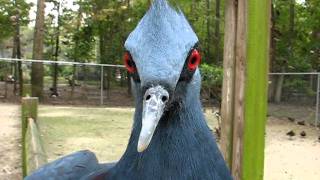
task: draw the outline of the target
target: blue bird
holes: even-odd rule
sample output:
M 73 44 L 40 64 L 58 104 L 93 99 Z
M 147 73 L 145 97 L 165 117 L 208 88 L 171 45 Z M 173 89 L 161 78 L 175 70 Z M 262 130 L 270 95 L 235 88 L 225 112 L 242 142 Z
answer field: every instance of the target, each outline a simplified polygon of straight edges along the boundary
M 40 168 L 34 172 L 29 176 L 26 177 L 25 180 L 66 180 L 75 179 L 73 180 L 79 179 L 95 171 L 97 171 L 102 168 L 101 164 L 100 166 L 96 157 L 92 152 L 88 151 L 80 151 L 78 152 L 77 152 L 54 161 Z
M 86 165 L 94 167 L 87 168 L 91 173 L 74 171 L 78 176 L 65 176 L 60 173 L 46 173 L 58 165 L 54 163 L 35 173 L 33 177 L 55 177 L 52 179 L 79 179 L 80 174 L 83 180 L 91 179 L 132 180 L 151 179 L 176 180 L 195 179 L 228 180 L 232 179 L 230 172 L 218 148 L 214 138 L 208 127 L 203 114 L 200 99 L 201 78 L 198 66 L 201 60 L 198 48 L 198 39 L 192 28 L 181 11 L 170 6 L 166 0 L 154 0 L 152 5 L 135 29 L 129 36 L 125 43 L 126 52 L 124 56 L 125 65 L 131 76 L 132 89 L 135 100 L 135 111 L 133 127 L 127 148 L 120 161 L 114 164 L 99 165 L 93 156 L 91 162 Z M 64 164 L 63 158 L 60 165 L 63 173 L 71 173 L 62 168 L 70 168 L 70 164 L 75 165 L 69 162 Z

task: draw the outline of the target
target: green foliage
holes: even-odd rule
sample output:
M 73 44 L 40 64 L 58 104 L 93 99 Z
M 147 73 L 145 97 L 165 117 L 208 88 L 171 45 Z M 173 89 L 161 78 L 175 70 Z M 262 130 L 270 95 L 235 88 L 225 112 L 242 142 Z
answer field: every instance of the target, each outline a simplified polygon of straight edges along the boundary
M 313 97 L 317 94 L 316 93 L 312 88 L 314 87 L 310 87 L 308 79 L 293 77 L 295 78 L 289 78 L 285 80 L 283 87 L 285 90 L 286 91 L 292 93 L 301 93 L 311 97 Z
M 28 19 L 29 11 L 31 4 L 26 3 L 24 0 L 14 0 L 16 1 L 8 0 L 0 0 L 0 41 L 1 41 L 13 35 L 14 31 L 14 27 L 16 23 L 17 18 L 20 16 L 19 21 L 20 19 L 20 25 L 26 25 L 29 21 Z
M 317 34 L 320 34 L 320 2 L 317 0 L 309 0 L 304 3 L 295 2 L 294 7 L 294 23 L 292 26 L 289 22 L 290 18 L 290 4 L 288 1 L 280 0 L 273 0 L 274 8 L 275 20 L 275 30 L 276 32 L 273 37 L 276 41 L 275 54 L 276 52 L 276 62 L 274 62 L 274 66 L 272 71 L 280 71 L 281 67 L 286 67 L 286 71 L 297 72 L 306 72 L 315 70 L 320 71 L 319 61 L 320 55 L 320 36 Z M 293 29 L 293 32 L 290 32 L 290 29 Z
M 309 72 L 320 71 L 320 20 L 320 1 L 316 0 L 297 1 L 273 0 L 273 24 L 274 22 L 273 36 L 274 44 L 272 45 L 274 56 L 272 63 L 272 67 L 271 71 L 276 72 Z M 314 93 L 315 87 L 310 87 L 310 79 L 307 79 L 294 77 L 286 79 L 283 85 L 284 92 L 290 92 L 294 93 L 297 92 L 307 94 L 313 97 Z
M 201 93 L 203 98 L 206 98 L 210 100 L 214 100 L 214 103 L 216 103 L 220 104 L 221 102 L 221 93 L 223 77 L 223 71 L 222 67 L 218 67 L 220 66 L 205 64 L 205 63 L 200 66 L 200 68 L 202 79 L 202 88 Z
M 93 0 L 92 8 L 94 13 L 93 16 L 93 20 L 98 38 L 99 38 L 99 44 L 100 58 L 99 56 L 100 63 L 108 63 L 117 64 L 122 63 L 122 55 L 124 51 L 123 45 L 126 38 L 132 30 L 133 30 L 137 23 L 143 15 L 147 8 L 147 1 L 136 1 L 130 5 L 125 1 L 120 1 L 112 0 L 114 1 L 97 0 Z
M 4 81 L 5 80 L 7 75 L 9 74 L 9 69 L 10 71 L 9 65 L 8 67 L 9 64 L 5 62 L 0 62 L 0 81 Z
M 202 86 L 205 88 L 210 88 L 217 87 L 221 88 L 222 84 L 223 76 L 223 70 L 221 67 L 213 65 L 209 65 L 204 63 L 200 67 L 202 78 Z
M 175 6 L 182 9 L 197 35 L 203 52 L 203 58 L 206 63 L 213 63 L 222 65 L 222 58 L 221 60 L 222 55 L 220 55 L 220 59 L 215 59 L 217 53 L 222 54 L 223 44 L 223 36 L 224 28 L 223 30 L 224 24 L 223 20 L 224 18 L 224 1 L 221 1 L 220 14 L 221 14 L 220 21 L 220 31 L 219 33 L 222 38 L 220 40 L 220 51 L 215 49 L 215 45 L 217 42 L 217 37 L 214 36 L 215 27 L 216 23 L 215 13 L 216 0 L 200 0 L 196 1 L 174 0 L 169 1 Z

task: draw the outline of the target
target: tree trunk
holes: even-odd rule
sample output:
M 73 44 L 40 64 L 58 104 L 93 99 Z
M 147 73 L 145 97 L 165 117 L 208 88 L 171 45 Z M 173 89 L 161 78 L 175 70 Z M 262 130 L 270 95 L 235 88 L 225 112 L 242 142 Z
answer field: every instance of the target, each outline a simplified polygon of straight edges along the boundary
M 225 5 L 225 27 L 224 50 L 224 60 L 223 64 L 224 70 L 223 86 L 222 95 L 221 116 L 222 120 L 221 129 L 222 127 L 221 142 L 221 150 L 223 154 L 224 158 L 230 169 L 232 168 L 232 164 L 233 128 L 234 106 L 233 107 L 234 101 L 234 95 L 235 73 L 234 68 L 235 70 L 235 49 L 236 43 L 237 23 L 237 6 L 235 0 L 226 0 Z
M 276 29 L 276 16 L 274 4 L 271 2 L 272 3 L 271 8 L 271 27 L 270 46 L 270 55 L 269 66 L 269 70 L 270 72 L 274 72 L 274 64 L 276 60 L 276 33 L 275 35 Z M 272 102 L 274 100 L 275 96 L 277 76 L 273 75 L 271 76 L 269 76 L 269 80 L 271 83 L 269 84 L 268 93 L 268 100 Z
M 21 51 L 20 34 L 20 14 L 18 10 L 17 9 L 16 16 L 16 27 L 15 37 L 16 53 L 16 57 L 17 59 L 21 59 Z M 17 66 L 18 71 L 18 75 L 17 79 L 19 82 L 19 93 L 21 97 L 22 95 L 23 82 L 23 78 L 22 65 L 20 61 L 18 63 L 18 68 Z M 15 1 L 15 7 L 18 9 L 17 1 Z
M 295 0 L 291 0 L 290 5 L 290 7 L 289 12 L 290 10 L 289 23 L 290 23 L 289 26 L 289 56 L 290 60 L 294 57 L 293 42 L 293 41 L 295 37 L 294 29 L 295 25 Z
M 99 44 L 100 60 L 100 64 L 105 64 L 106 62 L 105 58 L 106 56 L 106 48 L 105 50 L 106 46 L 104 36 L 105 36 L 102 29 L 101 31 L 100 29 L 99 38 Z M 103 75 L 102 77 L 104 78 L 103 83 L 103 89 L 105 90 L 107 87 L 107 82 L 105 78 L 105 72 L 104 70 Z
M 61 2 L 59 1 L 57 9 L 58 14 L 57 19 L 57 23 L 55 45 L 55 51 L 54 60 L 57 61 L 58 61 L 60 41 L 60 33 L 61 19 L 60 10 Z M 56 62 L 54 65 L 53 79 L 52 90 L 53 90 L 52 94 L 58 96 L 58 89 L 57 85 L 58 81 L 58 65 Z
M 74 65 L 73 68 L 71 88 L 71 99 L 73 99 L 75 86 L 76 69 L 76 65 Z M 80 5 L 77 18 L 77 22 L 76 27 L 78 33 L 80 30 L 81 23 L 82 17 L 82 8 Z M 79 62 L 78 51 L 79 38 L 76 38 L 74 50 L 74 62 Z
M 41 60 L 43 57 L 43 46 L 44 26 L 44 15 L 45 1 L 43 0 L 38 0 L 37 7 L 37 11 L 35 27 L 34 33 L 33 52 L 33 59 L 37 60 Z M 32 94 L 34 97 L 38 97 L 41 101 L 43 97 L 43 65 L 40 61 L 36 63 L 32 63 L 31 84 L 32 82 Z
M 293 42 L 294 36 L 295 38 L 294 28 L 295 22 L 294 24 L 295 18 L 294 14 L 295 12 L 295 0 L 291 0 L 289 6 L 290 6 L 289 11 L 289 38 L 288 45 L 289 49 L 288 60 L 290 60 L 294 57 Z M 276 103 L 280 103 L 281 101 L 283 84 L 285 75 L 279 75 L 277 82 L 276 90 L 275 95 L 275 101 Z M 287 65 L 287 61 L 283 61 L 281 67 L 281 71 L 283 74 L 286 70 L 285 66 Z
M 207 51 L 207 55 L 206 55 L 208 62 L 210 62 L 211 56 L 211 29 L 210 14 L 211 13 L 210 8 L 211 8 L 210 5 L 210 0 L 206 0 L 207 12 L 206 19 L 207 25 L 206 23 L 207 27 L 207 48 L 206 46 Z
M 294 50 L 293 45 L 294 47 L 294 41 L 293 43 L 295 36 L 294 30 L 295 28 L 295 0 L 291 0 L 290 5 L 290 10 L 289 8 L 290 13 L 289 20 L 290 24 L 289 25 L 289 60 L 292 60 L 294 57 Z
M 216 64 L 220 64 L 220 38 L 221 40 L 220 33 L 220 0 L 216 0 L 216 7 L 215 24 L 215 52 L 216 50 L 215 54 L 215 58 Z
M 131 82 L 130 75 L 125 69 L 124 74 L 122 74 L 122 76 L 126 76 L 127 78 L 127 91 L 129 96 L 131 96 Z M 128 3 L 128 10 L 130 11 L 131 10 L 130 7 L 130 3 Z M 127 1 L 130 2 L 130 0 Z
M 285 76 L 283 75 L 278 75 L 277 83 L 275 93 L 275 100 L 274 98 L 275 103 L 281 103 L 282 91 L 284 79 Z M 283 73 L 285 72 L 285 68 L 283 66 L 281 72 Z
M 74 94 L 75 85 L 76 81 L 75 83 L 76 73 L 76 65 L 73 65 L 72 77 L 71 82 L 71 97 L 70 95 L 71 99 L 72 100 L 73 100 Z
M 12 65 L 12 72 L 11 72 L 14 78 L 14 82 L 13 93 L 15 96 L 17 93 L 17 77 L 18 79 L 17 75 L 18 77 L 17 72 L 17 62 L 15 61 Z M 12 56 L 11 56 L 13 59 L 17 57 L 17 45 L 16 38 L 17 40 L 17 35 L 15 32 L 13 39 L 13 45 L 12 52 Z
M 127 84 L 128 88 L 127 90 L 129 97 L 131 94 L 131 81 L 130 76 L 128 72 L 126 72 L 127 80 Z
M 112 75 L 112 69 L 109 67 L 106 68 L 107 72 L 107 97 L 109 100 L 110 96 L 111 85 Z

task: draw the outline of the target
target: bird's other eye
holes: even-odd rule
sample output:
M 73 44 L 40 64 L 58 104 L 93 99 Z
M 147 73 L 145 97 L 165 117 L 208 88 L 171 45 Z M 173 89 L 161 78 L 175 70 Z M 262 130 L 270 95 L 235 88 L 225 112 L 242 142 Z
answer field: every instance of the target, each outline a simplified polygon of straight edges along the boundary
M 201 61 L 201 56 L 198 50 L 197 49 L 193 49 L 189 57 L 188 62 L 188 69 L 191 71 L 195 71 L 200 63 Z
M 124 64 L 126 68 L 129 73 L 135 73 L 137 71 L 136 66 L 134 62 L 130 53 L 129 52 L 125 52 L 123 59 L 124 59 Z

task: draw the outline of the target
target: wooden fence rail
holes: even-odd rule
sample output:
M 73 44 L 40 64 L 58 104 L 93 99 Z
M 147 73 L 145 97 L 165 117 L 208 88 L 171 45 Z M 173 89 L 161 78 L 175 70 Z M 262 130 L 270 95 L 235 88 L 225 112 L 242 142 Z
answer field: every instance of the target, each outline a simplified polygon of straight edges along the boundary
M 21 114 L 22 126 L 22 148 L 23 170 L 23 175 L 24 177 L 28 175 L 43 165 L 47 163 L 47 157 L 43 148 L 37 124 L 38 98 L 28 97 L 23 97 L 22 100 Z
M 25 149 L 26 155 L 25 154 L 26 162 L 26 171 L 27 175 L 28 175 L 43 165 L 47 163 L 47 157 L 41 142 L 40 135 L 38 128 L 34 119 L 29 117 L 28 122 L 28 126 L 25 137 L 25 145 L 26 151 Z

